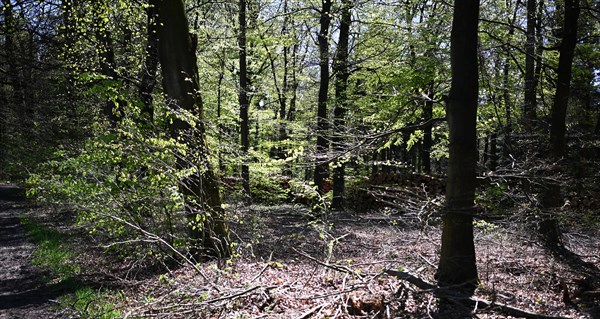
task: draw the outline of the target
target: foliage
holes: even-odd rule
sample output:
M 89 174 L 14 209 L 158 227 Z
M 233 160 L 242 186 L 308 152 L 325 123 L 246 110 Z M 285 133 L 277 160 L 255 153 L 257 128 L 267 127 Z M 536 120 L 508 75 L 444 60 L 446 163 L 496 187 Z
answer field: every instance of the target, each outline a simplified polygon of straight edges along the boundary
M 31 175 L 28 181 L 30 186 L 29 195 L 43 202 L 73 204 L 77 210 L 79 223 L 88 228 L 91 234 L 105 236 L 115 242 L 126 243 L 124 251 L 134 252 L 139 255 L 150 254 L 160 256 L 167 248 L 163 245 L 179 246 L 185 243 L 180 237 L 186 225 L 183 210 L 183 197 L 178 188 L 178 181 L 192 173 L 194 169 L 182 170 L 176 167 L 176 156 L 186 152 L 187 147 L 161 134 L 148 134 L 131 121 L 125 120 L 119 129 L 90 138 L 79 151 L 62 149 L 56 153 L 54 159 L 41 166 L 37 173 Z
M 285 202 L 289 197 L 289 192 L 288 179 L 277 172 L 277 171 L 261 165 L 252 165 L 250 168 L 251 194 L 252 200 L 260 203 L 271 204 L 279 204 Z

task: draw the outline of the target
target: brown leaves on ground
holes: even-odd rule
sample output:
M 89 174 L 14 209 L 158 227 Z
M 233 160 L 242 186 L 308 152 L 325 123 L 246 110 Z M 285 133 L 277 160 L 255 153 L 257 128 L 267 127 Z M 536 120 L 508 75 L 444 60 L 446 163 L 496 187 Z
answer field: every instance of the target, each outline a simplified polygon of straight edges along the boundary
M 146 281 L 135 289 L 127 290 L 117 306 L 125 317 L 192 318 L 448 318 L 447 314 L 439 314 L 437 301 L 430 291 L 424 291 L 383 273 L 387 269 L 406 271 L 432 283 L 439 251 L 440 229 L 436 227 L 421 228 L 401 222 L 404 216 L 384 215 L 366 217 L 336 213 L 332 214 L 326 223 L 309 222 L 304 211 L 294 206 L 254 207 L 240 213 L 232 227 L 237 238 L 239 257 L 226 262 L 209 262 L 201 265 L 202 276 L 192 269 L 185 267 Z M 500 304 L 506 304 L 543 315 L 571 318 L 593 318 L 598 316 L 598 299 L 592 297 L 599 288 L 597 274 L 589 268 L 579 268 L 552 256 L 538 244 L 530 228 L 508 227 L 499 222 L 476 226 L 476 242 L 480 283 L 475 296 Z M 570 233 L 565 236 L 567 246 L 585 261 L 597 268 L 600 243 L 595 234 L 580 234 Z M 476 318 L 510 318 L 499 311 L 492 309 L 466 309 Z M 584 276 L 589 283 L 586 293 L 574 296 Z M 564 302 L 565 288 L 573 302 Z

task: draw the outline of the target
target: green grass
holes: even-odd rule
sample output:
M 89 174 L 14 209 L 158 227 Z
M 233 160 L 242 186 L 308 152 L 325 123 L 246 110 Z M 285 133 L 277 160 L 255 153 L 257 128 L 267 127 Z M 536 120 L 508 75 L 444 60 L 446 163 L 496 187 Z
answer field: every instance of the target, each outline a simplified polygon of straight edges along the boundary
M 122 317 L 121 313 L 115 309 L 114 305 L 110 302 L 111 296 L 110 292 L 98 290 L 88 287 L 83 287 L 71 295 L 62 298 L 64 302 L 73 306 L 79 318 L 86 319 L 113 319 Z M 116 297 L 120 297 L 118 293 Z
M 63 242 L 62 235 L 56 230 L 34 223 L 27 219 L 22 219 L 21 223 L 25 225 L 32 240 L 36 242 L 38 246 L 34 254 L 33 263 L 34 264 L 51 271 L 53 276 L 62 281 L 67 280 L 79 273 L 80 269 L 74 262 L 74 255 Z

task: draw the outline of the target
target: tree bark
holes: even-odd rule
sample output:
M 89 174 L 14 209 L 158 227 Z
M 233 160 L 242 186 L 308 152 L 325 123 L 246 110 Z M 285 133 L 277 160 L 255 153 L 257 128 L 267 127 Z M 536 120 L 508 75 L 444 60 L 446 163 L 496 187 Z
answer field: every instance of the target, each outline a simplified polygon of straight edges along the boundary
M 328 165 L 326 159 L 329 143 L 326 135 L 329 129 L 329 125 L 327 117 L 328 90 L 329 88 L 329 29 L 331 21 L 331 14 L 332 0 L 322 0 L 322 6 L 320 14 L 320 28 L 318 36 L 320 79 L 318 98 L 317 121 L 317 135 L 316 152 L 317 150 L 316 165 L 314 175 L 314 183 L 319 193 L 323 195 L 324 189 L 324 182 L 328 174 Z
M 197 172 L 181 181 L 180 186 L 182 192 L 185 196 L 185 207 L 190 225 L 190 235 L 198 244 L 191 249 L 195 258 L 206 256 L 219 257 L 228 257 L 231 252 L 229 244 L 229 232 L 224 217 L 219 190 L 210 162 L 204 131 L 203 116 L 203 107 L 199 89 L 196 55 L 196 42 L 193 36 L 188 33 L 188 22 L 185 14 L 183 0 L 162 0 L 157 3 L 158 16 L 160 21 L 158 30 L 159 42 L 159 58 L 162 70 L 164 90 L 168 97 L 168 105 L 174 108 L 177 113 L 181 111 L 188 112 L 197 117 L 199 121 L 195 127 L 178 117 L 173 117 L 170 129 L 173 136 L 187 143 L 190 149 L 187 156 L 181 156 L 178 160 L 178 167 L 183 170 L 193 166 L 197 168 Z
M 346 123 L 345 118 L 348 105 L 348 96 L 347 92 L 349 73 L 348 67 L 349 47 L 349 33 L 351 21 L 351 11 L 352 5 L 351 0 L 343 0 L 339 33 L 338 45 L 334 65 L 334 71 L 336 75 L 335 88 L 334 128 L 335 131 L 332 140 L 334 149 L 338 155 L 344 151 L 343 139 L 346 129 Z M 333 173 L 333 183 L 332 188 L 333 192 L 332 205 L 332 209 L 337 210 L 343 209 L 344 203 L 345 181 L 345 163 L 342 161 L 337 161 Z
M 563 157 L 566 153 L 566 116 L 570 92 L 570 85 L 572 74 L 572 65 L 577 38 L 577 27 L 580 10 L 579 5 L 579 0 L 565 0 L 564 7 L 564 22 L 562 34 L 562 41 L 559 51 L 559 62 L 557 74 L 557 86 L 551 111 L 551 126 L 550 139 L 552 155 L 557 158 Z
M 239 0 L 239 14 L 238 18 L 239 26 L 238 40 L 239 50 L 239 66 L 240 70 L 239 81 L 239 93 L 238 97 L 240 106 L 240 119 L 241 129 L 240 127 L 242 157 L 243 157 L 241 169 L 241 173 L 243 182 L 243 187 L 246 194 L 250 199 L 250 182 L 248 161 L 249 139 L 249 107 L 248 92 L 247 69 L 246 25 L 246 0 Z
M 479 0 L 465 0 L 455 2 L 451 36 L 451 66 L 452 76 L 451 89 L 447 102 L 448 106 L 447 115 L 450 135 L 448 173 L 446 200 L 446 207 L 443 218 L 443 228 L 441 254 L 437 274 L 438 283 L 442 286 L 455 285 L 464 285 L 466 293 L 473 293 L 478 278 L 473 237 L 473 219 L 476 182 L 477 147 L 476 134 L 476 120 L 478 100 L 478 88 L 477 39 L 479 11 Z
M 297 97 L 297 92 L 299 84 L 296 71 L 298 64 L 298 51 L 299 45 L 295 43 L 292 48 L 292 55 L 291 78 L 291 93 L 292 95 L 290 99 L 289 109 L 286 116 L 286 120 L 289 122 L 293 121 L 295 117 Z
M 143 106 L 141 112 L 142 123 L 152 123 L 154 110 L 153 105 L 153 99 L 152 94 L 156 85 L 156 78 L 158 66 L 158 48 L 157 17 L 157 0 L 150 0 L 149 5 L 146 9 L 147 19 L 147 40 L 145 56 L 145 61 L 142 67 L 141 76 L 141 83 L 139 91 L 141 102 L 142 100 Z
M 523 122 L 526 129 L 530 129 L 535 125 L 535 121 L 537 116 L 536 112 L 537 102 L 536 90 L 537 86 L 537 78 L 535 77 L 536 45 L 536 31 L 537 21 L 536 0 L 527 0 L 526 8 L 527 12 L 525 56 L 525 82 L 523 114 Z

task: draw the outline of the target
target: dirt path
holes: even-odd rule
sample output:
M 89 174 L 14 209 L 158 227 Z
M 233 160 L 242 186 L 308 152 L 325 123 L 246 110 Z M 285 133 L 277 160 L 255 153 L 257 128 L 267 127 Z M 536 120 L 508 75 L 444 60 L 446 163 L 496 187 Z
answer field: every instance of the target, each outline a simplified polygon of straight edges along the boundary
M 61 294 L 61 289 L 56 285 L 49 285 L 44 282 L 44 272 L 35 266 L 31 262 L 35 246 L 28 240 L 26 230 L 20 223 L 19 217 L 25 213 L 25 206 L 17 202 L 3 201 L 0 196 L 0 319 L 27 318 L 60 318 L 64 317 L 49 308 L 55 304 L 54 300 Z

